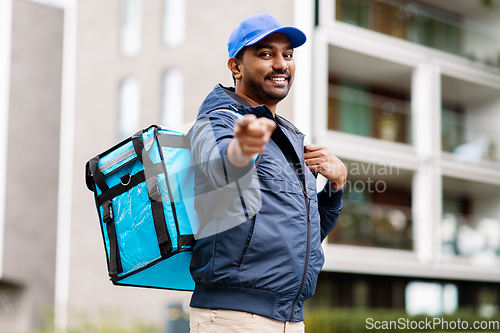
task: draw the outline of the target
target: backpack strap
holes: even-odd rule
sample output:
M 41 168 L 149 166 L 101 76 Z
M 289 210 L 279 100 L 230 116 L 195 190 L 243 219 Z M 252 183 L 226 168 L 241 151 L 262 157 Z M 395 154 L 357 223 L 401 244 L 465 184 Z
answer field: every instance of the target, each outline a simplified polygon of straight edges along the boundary
M 307 194 L 306 189 L 304 173 L 302 164 L 293 146 L 288 138 L 278 125 L 270 138 L 275 142 L 282 152 L 285 157 L 287 161 L 294 170 L 298 179 L 301 184 L 303 192 Z
M 103 224 L 105 223 L 108 236 L 110 250 L 109 257 L 109 263 L 108 268 L 109 274 L 112 280 L 116 280 L 118 278 L 118 274 L 123 272 L 121 261 L 119 248 L 117 240 L 116 230 L 114 220 L 114 216 L 111 199 L 102 205 L 103 212 L 102 217 Z
M 172 250 L 172 243 L 166 226 L 163 203 L 156 173 L 148 179 L 146 179 L 148 194 L 151 204 L 152 215 L 154 223 L 159 248 L 162 257 L 166 257 L 170 255 Z M 144 131 L 139 131 L 132 136 L 132 140 L 133 146 L 139 161 L 143 164 L 144 170 L 148 169 L 154 171 L 155 167 L 159 164 L 163 167 L 163 171 L 165 176 L 165 180 L 168 189 L 170 202 L 176 226 L 178 223 L 174 204 L 170 189 L 167 172 L 164 162 L 163 155 L 160 147 L 159 149 L 161 156 L 161 162 L 155 165 L 145 149 L 142 135 Z M 155 127 L 154 134 L 155 141 L 159 135 L 157 130 Z
M 93 177 L 94 183 L 98 186 L 102 193 L 110 189 L 105 181 L 104 177 L 98 166 L 99 160 L 99 155 L 97 155 L 88 162 L 88 168 L 90 171 L 90 176 Z

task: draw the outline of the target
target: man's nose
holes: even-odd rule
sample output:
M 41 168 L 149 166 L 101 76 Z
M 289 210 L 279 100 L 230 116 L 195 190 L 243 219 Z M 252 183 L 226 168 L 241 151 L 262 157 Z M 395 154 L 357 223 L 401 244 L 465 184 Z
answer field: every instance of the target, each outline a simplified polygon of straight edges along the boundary
M 278 70 L 285 71 L 288 69 L 288 65 L 286 61 L 282 55 L 279 55 L 274 58 L 273 67 L 274 70 Z

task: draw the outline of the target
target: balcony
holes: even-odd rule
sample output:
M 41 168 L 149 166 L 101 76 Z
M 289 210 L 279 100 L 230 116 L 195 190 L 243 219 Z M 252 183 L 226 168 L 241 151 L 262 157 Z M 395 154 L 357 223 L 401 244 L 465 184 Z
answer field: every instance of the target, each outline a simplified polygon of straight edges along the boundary
M 412 203 L 412 181 L 413 173 L 407 170 L 402 169 L 396 164 L 366 163 L 354 161 L 345 161 L 349 175 L 345 190 L 343 211 L 338 220 L 338 225 L 328 237 L 328 243 L 333 244 L 349 245 L 405 250 L 413 250 L 413 236 L 412 229 L 413 223 L 411 207 Z
M 351 134 L 358 136 L 382 140 L 388 143 L 397 143 L 411 145 L 412 141 L 411 125 L 411 89 L 412 67 L 396 64 L 388 61 L 334 46 L 329 46 L 328 65 L 328 81 L 327 130 Z
M 402 98 L 393 97 L 394 95 L 388 92 L 376 94 L 377 88 L 359 84 L 348 81 L 343 81 L 338 84 L 330 84 L 329 93 L 328 129 L 353 134 L 380 139 L 393 142 L 406 143 L 411 143 L 411 109 L 409 100 Z
M 498 131 L 498 124 L 500 120 L 500 90 L 490 87 L 458 79 L 443 75 L 441 80 L 442 92 L 441 130 L 442 134 L 442 149 L 445 153 L 443 157 L 450 160 L 471 164 L 477 164 L 498 169 L 500 165 L 500 153 L 499 149 L 500 141 L 500 135 Z
M 335 0 L 335 16 L 336 20 L 422 45 L 466 58 L 472 61 L 484 64 L 490 67 L 500 68 L 500 32 L 492 27 L 497 24 L 495 19 L 490 20 L 486 19 L 484 14 L 499 9 L 482 7 L 479 1 L 431 1 L 411 2 L 400 0 Z
M 441 249 L 443 262 L 453 262 L 466 265 L 489 267 L 498 267 L 500 262 L 500 221 L 499 216 L 500 186 L 470 181 L 449 177 L 443 177 L 443 215 L 441 223 Z

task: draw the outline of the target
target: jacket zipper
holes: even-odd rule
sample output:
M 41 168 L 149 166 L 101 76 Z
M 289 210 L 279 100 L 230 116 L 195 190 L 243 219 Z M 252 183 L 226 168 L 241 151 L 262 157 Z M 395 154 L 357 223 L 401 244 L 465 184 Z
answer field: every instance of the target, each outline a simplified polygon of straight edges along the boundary
M 305 281 L 307 273 L 309 257 L 310 247 L 310 222 L 311 218 L 310 211 L 310 205 L 311 197 L 307 193 L 307 189 L 305 181 L 305 175 L 303 172 L 304 176 L 303 182 L 298 175 L 296 175 L 300 182 L 301 183 L 305 201 L 306 205 L 307 215 L 307 236 L 306 251 L 306 255 L 303 274 L 301 284 L 298 292 L 292 304 L 291 310 L 291 314 L 289 319 L 290 323 L 293 319 L 295 304 L 297 303 L 301 293 L 304 286 Z M 303 145 L 303 140 L 302 143 Z

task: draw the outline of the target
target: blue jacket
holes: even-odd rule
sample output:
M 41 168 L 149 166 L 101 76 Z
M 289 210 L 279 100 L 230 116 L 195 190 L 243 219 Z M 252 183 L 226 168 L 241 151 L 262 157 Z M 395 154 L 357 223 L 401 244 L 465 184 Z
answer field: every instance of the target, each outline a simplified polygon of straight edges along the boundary
M 202 224 L 193 253 L 191 272 L 196 285 L 190 304 L 192 307 L 244 311 L 283 321 L 304 321 L 303 302 L 314 294 L 317 278 L 324 262 L 324 256 L 321 243 L 335 225 L 342 207 L 342 191 L 328 191 L 329 184 L 321 192 L 316 193 L 316 179 L 304 163 L 304 135 L 289 122 L 279 116 L 275 118 L 284 139 L 291 143 L 290 152 L 294 149 L 302 167 L 297 173 L 291 164 L 290 155 L 287 159 L 276 143 L 274 135 L 263 152 L 255 162 L 244 168 L 235 168 L 225 159 L 227 146 L 233 136 L 233 128 L 239 114 L 249 113 L 274 119 L 270 110 L 266 106 L 251 107 L 240 98 L 218 84 L 201 105 L 192 134 L 192 156 L 195 167 L 196 196 L 195 203 Z

